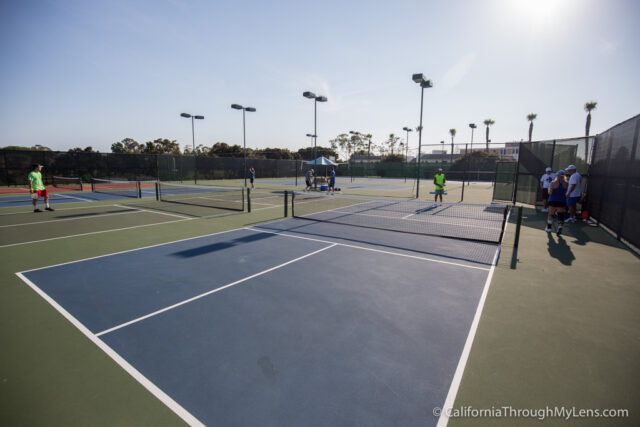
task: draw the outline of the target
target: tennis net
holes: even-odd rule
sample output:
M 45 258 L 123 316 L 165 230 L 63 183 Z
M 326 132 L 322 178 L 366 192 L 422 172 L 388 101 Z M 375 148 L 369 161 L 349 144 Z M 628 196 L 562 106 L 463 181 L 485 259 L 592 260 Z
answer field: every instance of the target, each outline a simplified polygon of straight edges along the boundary
M 140 185 L 138 181 L 114 180 L 93 178 L 91 183 L 93 192 L 132 198 L 141 198 Z
M 292 216 L 309 220 L 410 233 L 445 237 L 472 241 L 500 243 L 509 210 L 508 205 L 492 204 L 488 205 L 439 203 L 411 200 L 388 200 L 359 197 L 322 195 L 300 192 L 292 192 Z
M 184 204 L 205 207 L 233 210 L 240 211 L 244 211 L 244 189 L 239 187 L 221 187 L 201 185 L 189 185 L 159 182 L 156 185 L 157 200 L 168 202 Z
M 77 177 L 68 177 L 52 176 L 52 183 L 53 187 L 62 189 L 66 190 L 77 191 L 83 191 L 83 188 L 81 178 Z

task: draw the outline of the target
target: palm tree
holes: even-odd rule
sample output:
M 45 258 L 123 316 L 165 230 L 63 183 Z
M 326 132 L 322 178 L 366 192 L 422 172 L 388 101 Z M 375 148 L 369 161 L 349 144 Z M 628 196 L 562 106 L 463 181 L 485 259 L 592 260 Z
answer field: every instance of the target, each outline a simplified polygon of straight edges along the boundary
M 584 110 L 589 114 L 587 114 L 585 130 L 585 161 L 588 161 L 589 145 L 589 138 L 591 122 L 591 111 L 596 109 L 597 103 L 596 101 L 591 101 L 584 104 Z
M 537 117 L 537 114 L 533 113 L 531 113 L 527 115 L 527 119 L 530 123 L 529 128 L 529 140 L 527 141 L 531 142 L 532 138 L 533 126 L 533 119 L 534 121 Z
M 591 117 L 591 111 L 595 109 L 596 109 L 597 103 L 598 102 L 593 101 L 585 103 L 584 108 L 584 109 L 588 114 L 587 113 L 585 132 L 585 136 L 588 137 L 590 133 Z
M 489 127 L 495 123 L 495 121 L 491 119 L 487 119 L 483 122 L 486 126 L 486 149 L 487 153 L 489 149 Z
M 452 165 L 453 161 L 454 143 L 454 138 L 456 134 L 456 130 L 457 129 L 453 128 L 449 130 L 449 131 L 451 135 L 451 158 L 450 162 Z

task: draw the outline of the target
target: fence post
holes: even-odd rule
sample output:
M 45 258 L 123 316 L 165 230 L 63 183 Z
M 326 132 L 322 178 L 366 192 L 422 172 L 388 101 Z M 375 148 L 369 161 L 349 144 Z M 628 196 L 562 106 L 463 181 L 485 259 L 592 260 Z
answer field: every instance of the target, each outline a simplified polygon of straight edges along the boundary
M 522 153 L 522 141 L 519 142 L 518 155 L 518 161 L 517 163 L 515 176 L 514 185 L 512 196 L 512 204 L 516 205 L 515 204 L 517 199 L 517 195 L 519 176 L 520 161 Z
M 516 230 L 514 244 L 514 248 L 518 248 L 519 240 L 520 235 L 521 225 L 523 221 L 523 207 L 519 205 L 518 210 L 517 217 Z
M 289 191 L 285 190 L 284 195 L 284 217 L 286 218 L 288 215 L 288 192 Z M 293 213 L 293 202 L 294 194 L 292 191 L 292 215 Z
M 251 203 L 250 190 L 251 190 L 248 186 L 246 190 L 247 196 L 247 209 L 248 213 L 251 213 Z

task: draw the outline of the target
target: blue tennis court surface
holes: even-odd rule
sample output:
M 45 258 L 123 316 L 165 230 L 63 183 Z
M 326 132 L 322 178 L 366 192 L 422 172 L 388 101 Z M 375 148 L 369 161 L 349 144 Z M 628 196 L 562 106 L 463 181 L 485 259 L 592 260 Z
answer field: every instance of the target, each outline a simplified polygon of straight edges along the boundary
M 438 419 L 432 415 L 433 408 L 443 406 L 496 256 L 497 245 L 314 222 L 301 219 L 287 219 L 267 224 L 19 273 L 21 277 L 149 389 L 186 420 L 194 424 L 247 426 L 318 425 L 382 426 L 397 425 L 435 425 Z

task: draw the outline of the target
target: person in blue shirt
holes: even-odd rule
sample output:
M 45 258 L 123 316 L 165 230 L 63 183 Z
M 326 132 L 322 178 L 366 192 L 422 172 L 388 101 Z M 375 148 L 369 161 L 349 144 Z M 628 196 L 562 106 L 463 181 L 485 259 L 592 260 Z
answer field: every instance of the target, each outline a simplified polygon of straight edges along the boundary
M 335 167 L 332 166 L 329 174 L 328 193 L 331 192 L 331 194 L 334 194 L 335 190 L 335 178 L 336 174 L 335 171 Z
M 249 176 L 252 190 L 253 189 L 254 189 L 255 171 L 256 170 L 252 167 L 250 167 L 249 172 Z
M 557 214 L 558 222 L 557 235 L 561 235 L 562 233 L 567 206 L 567 196 L 566 196 L 568 185 L 564 171 L 560 169 L 557 173 L 555 178 L 550 185 L 548 190 L 549 194 L 549 210 L 547 220 L 547 225 L 545 231 L 551 232 L 552 228 L 554 215 Z

